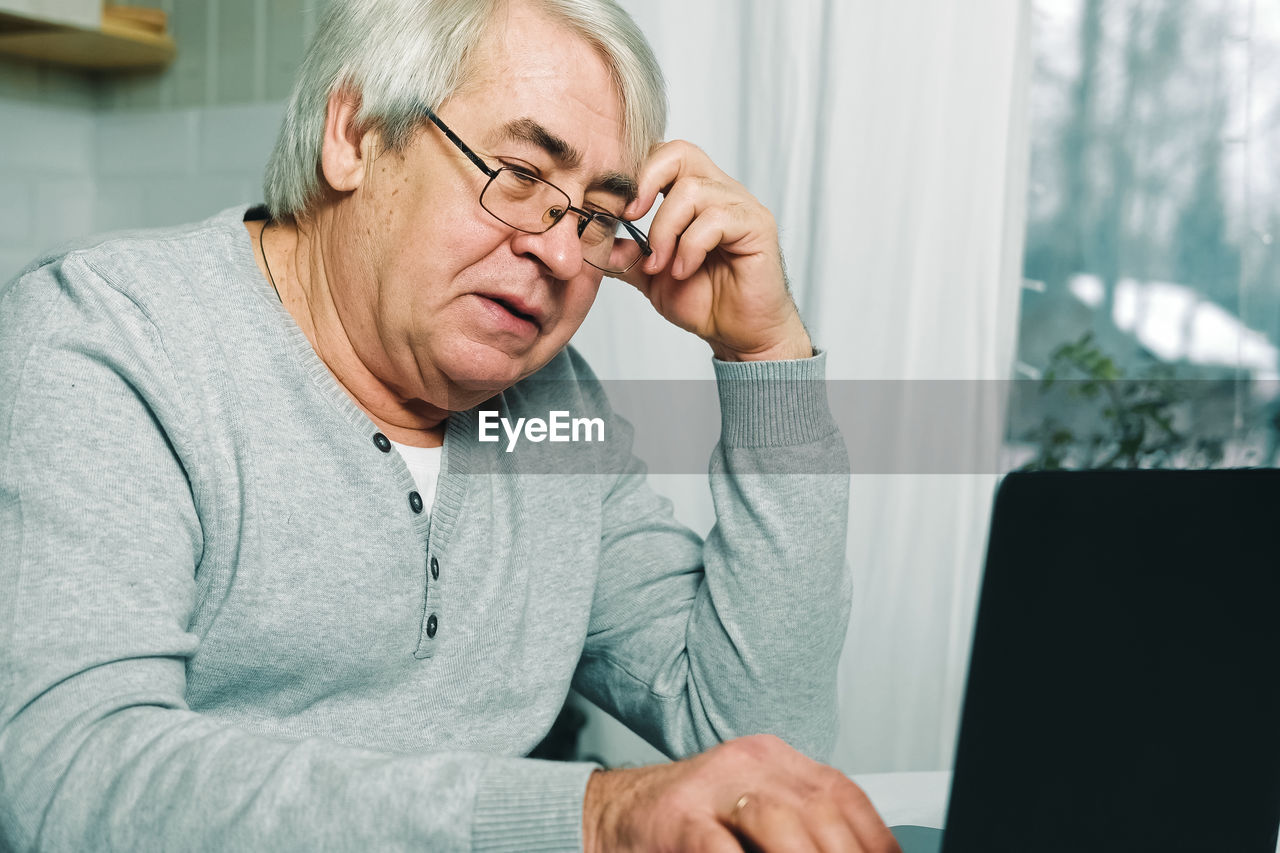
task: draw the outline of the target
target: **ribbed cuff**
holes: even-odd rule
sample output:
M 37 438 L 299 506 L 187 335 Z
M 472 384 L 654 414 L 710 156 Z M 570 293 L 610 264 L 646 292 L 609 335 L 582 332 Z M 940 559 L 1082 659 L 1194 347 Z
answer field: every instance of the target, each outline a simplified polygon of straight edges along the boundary
M 799 445 L 823 439 L 838 431 L 828 405 L 825 380 L 825 352 L 815 350 L 814 356 L 806 359 L 771 361 L 727 362 L 713 359 L 721 407 L 721 444 L 731 447 L 762 447 Z
M 505 853 L 539 853 L 543 851 L 582 851 L 583 800 L 588 779 L 598 765 L 587 763 L 568 763 L 523 759 L 494 759 L 486 763 L 476 796 L 472 833 L 472 851 L 501 851 Z

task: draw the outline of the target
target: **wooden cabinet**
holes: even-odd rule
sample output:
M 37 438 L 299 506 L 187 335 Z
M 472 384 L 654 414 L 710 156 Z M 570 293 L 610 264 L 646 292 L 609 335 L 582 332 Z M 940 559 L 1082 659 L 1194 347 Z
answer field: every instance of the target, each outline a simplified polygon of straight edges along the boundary
M 85 3 L 81 0 L 0 0 L 0 55 L 44 63 L 105 71 L 116 70 L 161 69 L 172 61 L 176 52 L 173 38 L 167 33 L 164 12 L 147 8 Z

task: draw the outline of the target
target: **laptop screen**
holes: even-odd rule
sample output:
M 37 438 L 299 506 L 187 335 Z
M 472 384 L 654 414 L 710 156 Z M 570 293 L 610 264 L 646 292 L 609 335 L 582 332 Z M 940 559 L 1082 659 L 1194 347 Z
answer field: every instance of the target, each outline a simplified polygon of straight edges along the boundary
M 1019 851 L 1275 851 L 1280 813 L 1280 485 L 1280 470 L 1017 473 L 1006 478 L 997 497 L 980 600 L 943 849 L 944 853 Z

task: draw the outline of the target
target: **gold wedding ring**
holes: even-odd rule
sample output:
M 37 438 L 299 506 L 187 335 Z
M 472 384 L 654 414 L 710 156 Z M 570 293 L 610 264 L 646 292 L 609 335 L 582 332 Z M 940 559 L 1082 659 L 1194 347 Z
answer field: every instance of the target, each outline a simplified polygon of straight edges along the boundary
M 750 800 L 750 794 L 743 794 L 737 801 L 733 809 L 735 815 L 743 810 Z

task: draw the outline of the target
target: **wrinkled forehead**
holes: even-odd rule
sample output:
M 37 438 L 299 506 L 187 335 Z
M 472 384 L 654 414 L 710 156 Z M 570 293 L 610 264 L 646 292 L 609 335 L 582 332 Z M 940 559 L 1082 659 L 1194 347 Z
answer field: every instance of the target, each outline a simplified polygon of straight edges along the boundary
M 570 154 L 583 150 L 591 138 L 616 140 L 619 154 L 612 171 L 635 177 L 641 164 L 639 152 L 630 151 L 622 93 L 605 52 L 570 26 L 521 3 L 509 3 L 498 10 L 477 47 L 467 55 L 465 79 L 457 94 L 491 105 L 494 133 L 509 136 L 522 129 L 530 132 L 519 134 L 539 142 L 555 154 L 568 147 Z

